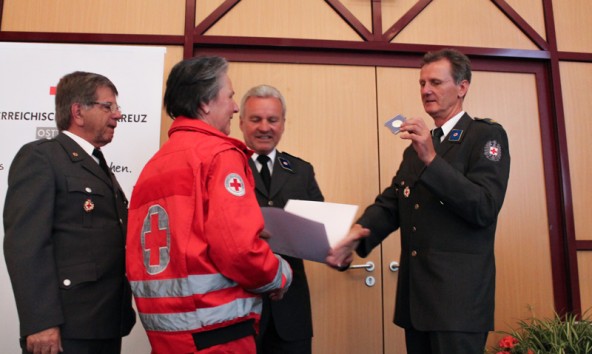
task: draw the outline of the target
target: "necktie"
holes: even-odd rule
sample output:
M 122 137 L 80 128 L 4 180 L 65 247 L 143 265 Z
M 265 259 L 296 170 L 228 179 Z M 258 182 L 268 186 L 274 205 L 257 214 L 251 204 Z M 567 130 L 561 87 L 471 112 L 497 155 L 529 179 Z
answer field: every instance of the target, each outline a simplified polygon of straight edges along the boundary
M 435 148 L 440 144 L 441 138 L 443 135 L 443 131 L 441 127 L 437 127 L 439 128 L 435 128 L 432 132 L 432 137 L 434 148 Z
M 110 170 L 107 164 L 103 154 L 101 150 L 95 148 L 92 153 L 99 161 L 99 165 L 104 172 L 105 172 L 107 176 L 110 176 Z
M 257 157 L 257 161 L 262 165 L 260 172 L 261 177 L 265 186 L 268 192 L 270 190 L 271 176 L 270 171 L 268 165 L 269 160 L 270 162 L 270 158 L 266 155 L 260 155 Z

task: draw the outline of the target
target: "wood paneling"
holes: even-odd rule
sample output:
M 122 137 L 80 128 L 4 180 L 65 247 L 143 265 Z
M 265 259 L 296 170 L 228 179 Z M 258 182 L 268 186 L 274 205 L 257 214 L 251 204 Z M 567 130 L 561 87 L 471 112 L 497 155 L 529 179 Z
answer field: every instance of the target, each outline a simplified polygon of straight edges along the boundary
M 419 1 L 417 0 L 400 0 L 396 1 L 381 1 L 382 17 L 382 29 L 383 33 L 385 32 L 403 16 L 408 11 Z
M 580 251 L 577 256 L 578 260 L 579 275 L 580 285 L 580 292 L 582 312 L 586 312 L 588 318 L 592 318 L 592 282 L 589 280 L 592 279 L 592 251 Z
M 129 0 L 125 1 L 111 0 L 92 1 L 88 0 L 4 0 L 2 31 L 55 32 L 96 33 L 183 35 L 185 0 Z
M 404 150 L 409 145 L 409 141 L 400 139 L 398 135 L 394 135 L 383 125 L 387 120 L 399 114 L 409 117 L 416 116 L 426 116 L 424 112 L 420 97 L 419 84 L 419 69 L 387 68 L 377 68 L 377 76 L 378 102 L 377 100 L 379 135 L 380 161 L 380 192 L 389 186 L 401 162 Z M 383 242 L 382 246 L 375 249 L 372 253 L 382 253 L 383 259 L 382 269 L 384 280 L 383 286 L 385 354 L 405 353 L 404 331 L 393 323 L 398 273 L 390 271 L 389 266 L 392 261 L 399 262 L 400 252 L 400 231 L 395 231 Z
M 505 0 L 530 26 L 534 28 L 541 37 L 546 38 L 546 29 L 544 21 L 543 0 Z
M 592 203 L 592 185 L 590 181 L 590 171 L 592 171 L 592 154 L 590 154 L 590 137 L 592 137 L 592 119 L 589 118 L 592 111 L 592 101 L 590 97 L 589 90 L 592 85 L 592 63 L 579 63 L 561 62 L 560 66 L 566 130 L 569 157 L 574 219 L 577 240 L 592 240 L 592 220 L 590 210 Z
M 590 26 L 590 14 L 592 14 L 592 2 L 588 0 L 571 0 L 567 1 L 557 0 L 553 0 L 552 5 L 554 16 L 558 50 L 563 51 L 592 53 L 592 33 Z
M 542 147 L 536 89 L 534 74 L 476 72 L 466 102 L 467 111 L 479 117 L 490 117 L 501 123 L 508 133 L 512 160 L 509 184 L 504 205 L 500 214 L 496 236 L 497 285 L 496 290 L 496 330 L 506 330 L 516 326 L 517 319 L 524 319 L 534 315 L 545 317 L 553 315 L 554 305 L 550 250 L 543 165 Z M 500 336 L 494 333 L 488 341 L 492 344 Z
M 284 0 L 280 1 L 274 0 L 246 0 L 239 3 L 205 34 L 210 35 L 291 38 L 320 39 L 342 40 L 361 41 L 360 37 L 323 1 L 317 0 Z
M 317 179 L 327 202 L 356 204 L 363 207 L 371 202 L 378 191 L 378 167 L 375 108 L 376 101 L 374 68 L 368 67 L 359 67 L 308 65 L 231 63 L 229 75 L 234 87 L 237 103 L 250 87 L 264 83 L 277 87 L 284 95 L 287 101 L 287 118 L 285 132 L 278 148 L 307 160 L 314 165 Z M 382 298 L 380 270 L 369 273 L 364 270 L 337 272 L 322 264 L 307 262 L 306 266 L 311 292 L 315 336 L 313 340 L 314 353 L 382 353 Z M 236 114 L 232 124 L 232 136 L 242 139 Z M 367 275 L 374 275 L 377 281 L 374 287 L 367 287 L 363 282 Z M 376 265 L 380 264 L 380 255 L 355 262 L 361 264 L 371 259 Z
M 466 46 L 496 48 L 536 49 L 535 45 L 489 0 L 450 0 L 446 1 L 433 1 L 415 18 L 413 22 L 394 38 L 393 43 L 405 43 Z
M 166 52 L 163 73 L 163 98 L 166 87 L 166 82 L 169 74 L 173 66 L 182 60 L 183 54 L 183 48 L 178 46 L 168 46 Z M 161 129 L 160 134 L 160 144 L 162 145 L 168 138 L 168 131 L 172 123 L 172 119 L 168 116 L 163 105 L 162 108 Z

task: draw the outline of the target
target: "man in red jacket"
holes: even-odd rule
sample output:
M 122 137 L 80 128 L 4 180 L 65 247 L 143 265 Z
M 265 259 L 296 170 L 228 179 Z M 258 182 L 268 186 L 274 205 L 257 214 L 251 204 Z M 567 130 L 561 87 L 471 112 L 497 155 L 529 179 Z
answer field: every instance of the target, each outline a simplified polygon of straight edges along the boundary
M 127 271 L 141 319 L 150 340 L 154 353 L 256 353 L 254 337 L 257 330 L 261 311 L 261 294 L 269 294 L 273 298 L 280 299 L 292 281 L 292 272 L 287 262 L 272 252 L 266 242 L 259 237 L 264 225 L 253 189 L 253 177 L 247 162 L 249 151 L 243 143 L 227 136 L 230 132 L 230 119 L 238 110 L 231 82 L 227 75 L 228 61 L 219 57 L 199 57 L 180 62 L 172 70 L 168 79 L 164 100 L 167 112 L 174 120 L 169 132 L 169 139 L 144 168 L 133 191 L 129 214 L 129 232 L 127 242 Z

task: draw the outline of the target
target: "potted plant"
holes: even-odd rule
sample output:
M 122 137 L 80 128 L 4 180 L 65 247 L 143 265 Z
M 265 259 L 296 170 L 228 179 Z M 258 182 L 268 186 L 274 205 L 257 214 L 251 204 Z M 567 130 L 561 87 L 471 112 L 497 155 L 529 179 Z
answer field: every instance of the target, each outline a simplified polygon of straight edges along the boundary
M 528 320 L 522 320 L 518 322 L 518 328 L 509 332 L 501 332 L 506 334 L 495 347 L 491 348 L 487 353 L 496 354 L 592 354 L 592 321 L 584 315 L 580 318 L 572 314 L 568 314 L 562 317 L 558 315 L 550 319 L 542 319 L 532 318 Z

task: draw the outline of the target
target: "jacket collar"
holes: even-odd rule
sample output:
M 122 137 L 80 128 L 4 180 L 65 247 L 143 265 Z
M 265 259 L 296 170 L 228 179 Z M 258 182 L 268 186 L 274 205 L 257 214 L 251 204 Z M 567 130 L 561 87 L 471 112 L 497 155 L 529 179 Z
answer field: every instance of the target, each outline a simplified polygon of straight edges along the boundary
M 60 144 L 73 163 L 80 163 L 82 167 L 106 183 L 108 185 L 112 187 L 117 184 L 114 181 L 112 172 L 108 177 L 100 167 L 93 157 L 88 154 L 82 147 L 71 138 L 63 133 L 61 133 L 56 136 L 55 140 Z
M 189 118 L 180 116 L 175 118 L 168 132 L 169 137 L 177 131 L 194 131 L 218 137 L 230 143 L 242 151 L 249 157 L 254 153 L 240 140 L 230 137 L 224 134 L 210 125 L 197 118 Z

